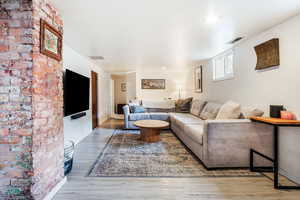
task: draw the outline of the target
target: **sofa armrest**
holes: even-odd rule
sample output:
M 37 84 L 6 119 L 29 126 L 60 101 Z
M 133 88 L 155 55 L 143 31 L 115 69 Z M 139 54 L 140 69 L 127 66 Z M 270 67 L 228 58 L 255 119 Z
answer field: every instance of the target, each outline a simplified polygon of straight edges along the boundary
M 126 127 L 123 127 L 128 129 L 129 127 L 129 118 L 130 110 L 129 105 L 125 105 L 124 107 L 123 105 L 124 120 L 124 126 Z
M 123 109 L 124 115 L 128 116 L 130 114 L 130 110 L 129 105 L 125 105 L 124 107 L 123 105 Z
M 234 127 L 236 127 L 240 125 L 244 125 L 244 128 L 248 127 L 252 123 L 250 119 L 224 119 L 220 120 L 205 120 L 204 123 L 204 133 L 207 134 L 215 129 L 220 128 L 225 130 L 219 132 L 221 133 L 218 134 L 224 134 L 222 133 L 226 130 L 225 129 L 230 131 L 230 129 L 234 129 Z
M 235 119 L 233 120 L 206 120 L 204 124 L 203 147 L 204 145 L 204 157 L 208 160 L 209 166 L 215 167 L 216 166 L 227 166 L 230 164 L 231 167 L 245 167 L 249 166 L 249 152 L 251 147 L 271 157 L 273 153 L 272 150 L 272 142 L 273 138 L 272 131 L 272 127 L 268 126 L 269 125 L 255 123 L 248 119 Z M 267 163 L 260 162 L 263 167 Z

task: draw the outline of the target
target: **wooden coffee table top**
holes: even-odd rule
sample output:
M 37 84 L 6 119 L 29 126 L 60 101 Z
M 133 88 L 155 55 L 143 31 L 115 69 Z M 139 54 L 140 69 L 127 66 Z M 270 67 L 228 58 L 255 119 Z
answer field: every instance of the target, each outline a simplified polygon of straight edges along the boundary
M 169 123 L 165 121 L 159 120 L 139 120 L 134 123 L 135 126 L 142 128 L 147 128 L 160 129 L 165 128 L 169 126 Z

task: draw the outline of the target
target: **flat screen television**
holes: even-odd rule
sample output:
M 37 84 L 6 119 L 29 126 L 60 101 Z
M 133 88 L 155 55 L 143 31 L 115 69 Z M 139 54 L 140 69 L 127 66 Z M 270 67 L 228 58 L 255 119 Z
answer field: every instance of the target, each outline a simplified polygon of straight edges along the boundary
M 64 116 L 68 116 L 74 114 L 88 110 L 89 110 L 89 104 L 90 80 L 89 78 L 69 70 L 66 70 L 64 76 Z

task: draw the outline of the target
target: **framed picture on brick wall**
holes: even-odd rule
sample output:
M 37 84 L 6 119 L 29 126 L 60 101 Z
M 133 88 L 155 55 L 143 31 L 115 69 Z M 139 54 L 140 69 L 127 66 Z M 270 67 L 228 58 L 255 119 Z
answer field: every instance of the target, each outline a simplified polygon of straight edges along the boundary
M 57 61 L 61 61 L 62 57 L 62 34 L 57 30 L 49 24 L 44 20 L 41 19 L 40 43 L 40 49 L 41 53 L 50 57 L 57 60 Z

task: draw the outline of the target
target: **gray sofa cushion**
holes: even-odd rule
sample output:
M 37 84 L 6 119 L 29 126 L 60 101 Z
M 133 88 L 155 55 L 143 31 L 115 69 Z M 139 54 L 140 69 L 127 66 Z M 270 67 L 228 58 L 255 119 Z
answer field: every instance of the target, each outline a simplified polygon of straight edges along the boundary
M 203 124 L 204 122 L 204 121 L 200 119 L 200 118 L 190 114 L 182 113 L 173 113 L 169 116 L 171 116 L 171 124 L 172 122 L 174 123 L 182 129 L 183 129 L 186 124 Z
M 149 113 L 151 119 L 154 120 L 158 120 L 169 121 L 169 117 L 170 118 L 168 113 Z
M 129 114 L 128 119 L 131 121 L 143 120 L 147 120 L 151 119 L 150 116 L 150 114 L 148 113 L 131 113 L 133 114 Z
M 199 115 L 203 109 L 206 103 L 205 101 L 194 99 L 196 100 L 193 100 L 190 113 L 196 116 L 200 116 Z
M 205 105 L 205 106 L 200 115 L 200 118 L 204 120 L 213 119 L 215 119 L 222 105 L 220 104 L 209 102 Z
M 184 128 L 185 135 L 189 137 L 195 141 L 196 142 L 202 145 L 203 145 L 204 126 L 203 124 L 187 124 Z
M 203 120 L 198 117 L 195 116 L 191 114 L 185 113 L 171 113 L 170 116 L 171 117 L 175 119 L 175 120 L 179 120 L 185 122 L 187 122 L 188 124 L 188 122 L 203 123 Z

